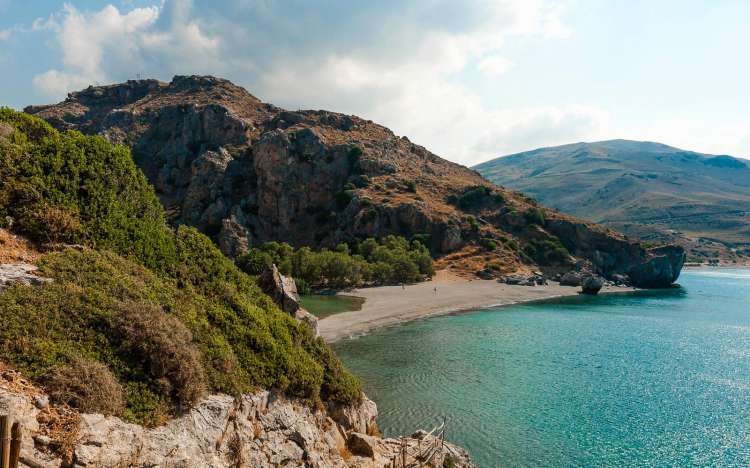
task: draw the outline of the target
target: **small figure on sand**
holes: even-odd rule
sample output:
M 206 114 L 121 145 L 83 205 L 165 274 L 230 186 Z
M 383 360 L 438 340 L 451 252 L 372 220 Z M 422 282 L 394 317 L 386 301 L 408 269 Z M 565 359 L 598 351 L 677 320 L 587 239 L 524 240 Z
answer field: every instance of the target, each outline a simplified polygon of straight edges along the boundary
M 437 292 L 437 287 L 434 287 L 434 294 L 438 293 Z
M 401 283 L 402 289 L 405 289 L 405 284 L 403 282 Z

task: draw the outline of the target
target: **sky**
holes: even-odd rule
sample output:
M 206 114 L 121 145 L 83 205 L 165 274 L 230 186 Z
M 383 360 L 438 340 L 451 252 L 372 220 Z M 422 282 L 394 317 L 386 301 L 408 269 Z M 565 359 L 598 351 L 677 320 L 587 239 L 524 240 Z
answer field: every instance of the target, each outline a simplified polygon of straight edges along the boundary
M 750 158 L 750 59 L 750 1 L 744 0 L 461 0 L 194 0 L 67 0 L 0 0 L 0 105 L 20 109 L 27 105 L 59 102 L 70 92 L 94 84 L 110 84 L 140 77 L 169 81 L 173 75 L 210 74 L 230 79 L 264 101 L 291 109 L 328 109 L 374 120 L 445 158 L 468 166 L 502 155 L 551 145 L 618 138 L 656 141 L 689 150 Z

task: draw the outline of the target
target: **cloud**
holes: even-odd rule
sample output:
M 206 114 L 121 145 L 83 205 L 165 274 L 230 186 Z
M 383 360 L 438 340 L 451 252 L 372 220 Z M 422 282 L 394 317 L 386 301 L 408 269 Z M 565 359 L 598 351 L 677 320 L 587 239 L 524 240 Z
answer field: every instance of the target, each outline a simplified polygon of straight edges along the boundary
M 34 77 L 35 86 L 52 98 L 59 98 L 67 92 L 92 84 L 97 84 L 134 77 L 142 70 L 147 73 L 161 65 L 167 68 L 183 67 L 193 68 L 192 62 L 211 64 L 216 61 L 215 55 L 218 48 L 218 39 L 205 34 L 198 25 L 187 17 L 185 9 L 177 6 L 170 11 L 158 6 L 152 6 L 136 8 L 124 13 L 111 4 L 96 12 L 81 12 L 74 5 L 65 3 L 62 10 L 45 22 L 38 20 L 34 23 L 34 29 L 52 29 L 61 54 L 61 69 L 51 69 Z
M 61 64 L 34 77 L 34 84 L 51 98 L 61 98 L 67 92 L 90 84 L 131 79 L 137 74 L 167 79 L 173 74 L 208 73 L 223 76 L 243 85 L 260 98 L 290 108 L 325 108 L 370 118 L 456 162 L 471 163 L 528 142 L 532 146 L 557 138 L 569 140 L 594 127 L 601 113 L 581 108 L 499 108 L 488 104 L 460 76 L 476 69 L 484 79 L 497 79 L 514 65 L 501 53 L 506 42 L 518 37 L 535 36 L 558 41 L 572 34 L 561 19 L 561 11 L 544 0 L 432 0 L 360 2 L 333 0 L 329 2 L 245 0 L 193 4 L 186 0 L 168 0 L 159 4 L 122 11 L 110 4 L 98 11 L 80 11 L 69 3 L 49 21 L 61 54 Z

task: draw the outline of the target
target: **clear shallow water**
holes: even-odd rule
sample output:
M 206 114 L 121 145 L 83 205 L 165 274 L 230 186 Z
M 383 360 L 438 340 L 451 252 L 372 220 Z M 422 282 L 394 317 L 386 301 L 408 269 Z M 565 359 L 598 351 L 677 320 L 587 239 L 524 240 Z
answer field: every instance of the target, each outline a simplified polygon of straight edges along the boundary
M 381 429 L 388 435 L 411 433 L 415 428 L 430 426 L 445 415 L 449 422 L 449 439 L 468 448 L 479 467 L 512 466 L 750 466 L 750 270 L 719 270 L 684 271 L 680 279 L 683 289 L 592 297 L 578 297 L 442 317 L 415 322 L 337 344 L 336 350 L 348 367 L 362 377 L 367 393 L 379 404 Z

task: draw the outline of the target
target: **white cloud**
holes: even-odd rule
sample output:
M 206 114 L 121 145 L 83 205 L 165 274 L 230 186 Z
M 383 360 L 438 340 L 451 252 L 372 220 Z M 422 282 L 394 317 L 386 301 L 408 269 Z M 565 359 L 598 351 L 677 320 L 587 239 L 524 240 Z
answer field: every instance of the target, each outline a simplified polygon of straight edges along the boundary
M 506 58 L 498 55 L 491 55 L 482 59 L 477 66 L 478 70 L 488 77 L 497 77 L 509 71 L 513 67 L 513 63 Z
M 304 0 L 273 2 L 253 0 L 226 2 L 220 5 L 192 4 L 186 0 L 172 0 L 156 6 L 135 8 L 123 13 L 111 4 L 98 11 L 80 11 L 68 4 L 52 19 L 56 42 L 62 52 L 61 65 L 36 76 L 33 83 L 53 99 L 95 82 L 121 81 L 139 74 L 169 79 L 171 74 L 207 73 L 228 77 L 266 101 L 293 108 L 324 108 L 368 117 L 452 160 L 469 164 L 527 144 L 533 147 L 557 138 L 569 141 L 596 127 L 602 113 L 586 108 L 495 108 L 457 77 L 474 66 L 487 79 L 495 79 L 514 66 L 502 53 L 503 45 L 513 38 L 532 35 L 557 41 L 571 34 L 560 18 L 560 11 L 543 0 L 472 0 L 460 2 L 449 0 L 386 0 L 368 3 L 334 0 L 324 6 Z
M 175 8 L 163 29 L 157 24 L 164 12 L 164 8 L 155 6 L 135 8 L 126 13 L 120 12 L 116 6 L 108 5 L 96 12 L 82 12 L 67 2 L 61 11 L 45 22 L 41 20 L 34 21 L 34 29 L 53 29 L 62 55 L 62 68 L 49 70 L 34 77 L 34 85 L 52 98 L 58 98 L 70 91 L 89 85 L 127 78 L 132 78 L 151 63 L 167 67 L 184 66 L 191 69 L 193 60 L 202 60 L 209 65 L 218 48 L 218 39 L 205 34 L 197 24 L 186 17 L 180 8 Z

